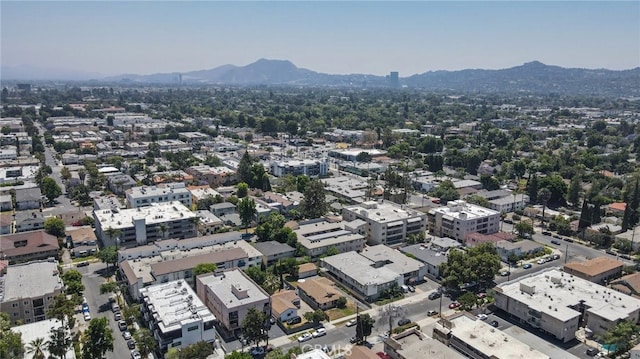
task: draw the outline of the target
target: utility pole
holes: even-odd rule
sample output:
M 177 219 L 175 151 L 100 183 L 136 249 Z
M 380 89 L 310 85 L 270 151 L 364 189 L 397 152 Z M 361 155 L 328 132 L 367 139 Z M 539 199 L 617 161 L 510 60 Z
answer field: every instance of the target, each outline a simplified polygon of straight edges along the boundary
M 565 259 L 564 263 L 566 264 L 568 259 L 568 245 L 569 247 L 568 243 L 566 246 L 565 255 Z

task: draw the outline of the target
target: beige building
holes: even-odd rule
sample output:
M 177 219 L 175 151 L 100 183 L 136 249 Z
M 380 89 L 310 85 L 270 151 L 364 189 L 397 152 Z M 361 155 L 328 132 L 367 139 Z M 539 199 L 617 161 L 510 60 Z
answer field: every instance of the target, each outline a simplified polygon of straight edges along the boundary
M 328 310 L 337 306 L 337 302 L 340 297 L 345 297 L 335 288 L 335 284 L 329 279 L 322 277 L 317 277 L 298 282 L 298 291 L 300 296 L 314 309 Z
M 568 273 L 597 284 L 605 284 L 611 280 L 618 278 L 622 275 L 623 263 L 606 257 L 599 257 L 583 262 L 571 262 L 564 265 L 564 271 Z
M 326 253 L 329 248 L 335 248 L 340 253 L 363 250 L 366 241 L 365 237 L 354 229 L 350 228 L 348 222 L 330 222 L 322 220 L 309 220 L 311 221 L 301 222 L 294 231 L 298 238 L 298 242 L 303 248 L 305 253 L 313 258 L 318 257 Z
M 20 321 L 26 324 L 41 321 L 46 319 L 46 311 L 55 296 L 63 292 L 63 285 L 58 268 L 58 263 L 55 261 L 37 261 L 29 263 L 9 266 L 5 275 L 0 278 L 0 286 L 3 290 L 0 293 L 0 311 L 8 314 L 11 322 L 14 323 Z
M 224 329 L 230 333 L 237 333 L 241 330 L 242 322 L 250 308 L 254 308 L 265 313 L 270 317 L 270 296 L 241 270 L 237 269 L 233 269 L 213 274 L 204 274 L 196 278 L 196 292 L 198 296 L 212 312 Z

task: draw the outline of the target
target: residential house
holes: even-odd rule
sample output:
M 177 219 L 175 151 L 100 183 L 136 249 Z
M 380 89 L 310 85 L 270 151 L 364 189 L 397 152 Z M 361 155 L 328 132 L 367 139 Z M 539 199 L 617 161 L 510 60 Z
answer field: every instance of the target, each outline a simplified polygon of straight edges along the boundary
M 336 288 L 334 282 L 324 277 L 321 277 L 317 277 L 311 278 L 298 282 L 298 292 L 301 298 L 313 309 L 320 309 L 324 311 L 328 310 L 337 306 L 338 299 L 344 296 Z
M 21 210 L 38 209 L 40 208 L 42 203 L 43 197 L 41 191 L 39 187 L 31 187 L 33 188 L 16 189 L 15 194 L 16 210 L 21 211 Z
M 268 241 L 264 242 L 257 242 L 254 246 L 263 256 L 263 262 L 265 266 L 270 266 L 282 259 L 294 257 L 295 249 L 287 244 L 274 241 Z
M 298 315 L 298 309 L 300 309 L 300 299 L 294 290 L 281 290 L 271 295 L 271 313 L 273 317 L 280 321 L 285 322 L 290 319 Z
M 8 260 L 12 263 L 17 263 L 40 259 L 54 258 L 58 256 L 59 247 L 57 238 L 44 232 L 43 230 L 24 232 L 0 236 L 0 251 L 4 259 Z
M 570 262 L 564 265 L 564 271 L 577 277 L 599 284 L 605 284 L 614 279 L 620 278 L 624 264 L 624 263 L 604 256 L 591 259 L 584 262 Z

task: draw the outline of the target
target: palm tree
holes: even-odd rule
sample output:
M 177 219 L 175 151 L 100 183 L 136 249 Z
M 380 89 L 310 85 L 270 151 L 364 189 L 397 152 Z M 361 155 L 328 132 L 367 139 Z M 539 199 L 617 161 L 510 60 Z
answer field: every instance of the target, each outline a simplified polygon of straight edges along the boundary
M 49 340 L 45 344 L 47 349 L 51 355 L 62 359 L 66 359 L 66 354 L 71 347 L 73 343 L 72 338 L 68 334 L 64 327 L 59 327 L 59 328 L 51 330 L 51 334 Z
M 167 225 L 165 223 L 161 223 L 158 227 L 158 230 L 160 234 L 161 239 L 164 239 L 164 237 L 168 229 Z
M 547 203 L 551 196 L 551 194 L 550 190 L 546 188 L 542 188 L 538 193 L 537 198 L 538 196 L 538 200 L 543 202 L 542 224 L 543 229 L 545 225 L 545 211 L 547 204 Z
M 45 339 L 40 337 L 36 338 L 29 343 L 25 348 L 25 353 L 28 354 L 33 354 L 32 358 L 35 359 L 43 359 L 45 358 L 44 351 L 43 352 L 45 345 Z
M 116 252 L 118 249 L 118 245 L 119 239 L 115 237 L 119 237 L 122 233 L 119 229 L 115 229 L 111 227 L 108 227 L 105 232 L 109 237 L 109 239 L 114 239 L 116 246 Z

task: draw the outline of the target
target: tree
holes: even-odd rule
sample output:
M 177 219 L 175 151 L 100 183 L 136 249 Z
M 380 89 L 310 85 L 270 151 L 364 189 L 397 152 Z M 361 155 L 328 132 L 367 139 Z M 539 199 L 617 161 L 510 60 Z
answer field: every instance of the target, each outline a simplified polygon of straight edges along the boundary
M 246 315 L 242 322 L 242 332 L 243 338 L 247 340 L 248 343 L 253 343 L 257 344 L 266 337 L 264 330 L 265 325 L 268 319 L 267 314 L 252 307 L 248 310 Z
M 66 288 L 66 294 L 74 296 L 77 298 L 81 298 L 83 294 L 85 288 L 82 282 L 82 274 L 77 271 L 72 269 L 67 271 L 62 274 L 62 278 Z
M 252 182 L 253 177 L 252 170 L 253 160 L 246 149 L 239 163 L 238 168 L 238 181 L 241 182 L 248 183 Z
M 626 352 L 631 348 L 631 343 L 633 343 L 633 338 L 638 331 L 638 326 L 628 321 L 622 321 L 602 335 L 601 334 L 601 339 L 604 343 L 609 344 L 615 345 L 615 355 Z
M 527 235 L 531 235 L 534 233 L 534 229 L 531 223 L 527 221 L 519 221 L 514 227 L 514 228 L 520 237 L 524 237 Z
M 329 246 L 331 247 L 328 247 L 325 253 L 326 256 L 330 256 L 335 255 L 340 253 L 337 247 L 333 246 Z
M 531 203 L 537 203 L 538 187 L 538 179 L 536 174 L 533 174 L 530 178 L 527 183 L 527 189 L 528 193 Z
M 112 239 L 116 244 L 117 245 L 119 240 L 118 238 L 122 233 L 122 231 L 118 229 L 115 229 L 111 227 L 108 227 L 105 231 L 111 241 Z
M 108 320 L 105 316 L 100 318 L 94 318 L 89 322 L 89 326 L 83 334 L 82 341 L 82 359 L 102 359 L 104 355 L 107 351 L 113 351 L 113 341 L 114 343 L 113 333 L 108 323 Z
M 116 250 L 115 246 L 110 246 L 103 248 L 96 253 L 96 257 L 102 261 L 102 262 L 107 264 L 107 266 L 110 264 L 116 265 L 118 260 L 118 253 Z
M 371 162 L 372 158 L 372 156 L 367 152 L 363 152 L 365 151 L 361 152 L 356 156 L 356 160 L 359 162 Z
M 46 343 L 46 348 L 52 356 L 64 359 L 66 358 L 66 354 L 73 345 L 73 341 L 71 337 L 68 333 L 65 327 L 61 326 L 61 327 L 51 329 L 49 339 Z
M 128 325 L 132 325 L 135 322 L 139 321 L 141 318 L 142 313 L 141 312 L 140 305 L 135 303 L 130 305 L 126 305 L 121 309 L 122 313 L 122 318 L 125 320 Z
M 542 202 L 543 203 L 542 224 L 543 229 L 545 226 L 545 210 L 547 205 L 547 201 L 551 198 L 551 192 L 550 190 L 546 188 L 541 188 L 543 189 L 540 189 L 537 195 L 538 200 Z
M 365 341 L 368 336 L 371 335 L 372 329 L 375 324 L 374 319 L 367 313 L 357 315 L 356 332 L 356 337 Z
M 54 179 L 48 177 L 43 178 L 40 188 L 43 194 L 48 200 L 49 203 L 53 203 L 56 198 L 62 194 L 61 188 L 57 184 Z
M 571 204 L 572 208 L 577 208 L 580 198 L 580 192 L 582 183 L 582 179 L 579 175 L 575 175 L 571 180 L 568 191 L 566 201 Z
M 138 349 L 143 358 L 145 358 L 151 353 L 155 351 L 157 347 L 157 343 L 155 339 L 151 333 L 147 328 L 140 328 L 133 335 Z
M 61 326 L 64 327 L 68 319 L 68 327 L 73 328 L 75 321 L 73 316 L 75 312 L 75 305 L 73 301 L 66 296 L 68 295 L 61 293 L 54 297 L 48 308 L 46 313 L 47 317 L 57 319 L 61 322 Z
M 60 171 L 61 177 L 66 181 L 68 181 L 71 177 L 71 173 L 69 169 L 65 166 L 63 166 Z
M 464 310 L 471 310 L 477 303 L 477 296 L 472 292 L 465 292 L 464 294 L 459 297 L 458 296 L 458 301 L 463 309 Z
M 308 185 L 304 193 L 304 197 L 300 205 L 302 214 L 305 218 L 318 218 L 323 216 L 327 211 L 327 206 L 325 196 L 324 184 L 318 179 L 312 179 Z
M 495 247 L 492 243 L 484 243 L 471 248 L 465 252 L 458 250 L 451 251 L 447 258 L 447 262 L 442 263 L 439 268 L 443 281 L 443 286 L 454 292 L 460 291 L 460 287 L 464 284 L 476 284 L 481 288 L 486 288 L 491 285 L 495 276 L 499 271 L 501 267 L 500 258 Z
M 318 323 L 324 320 L 326 320 L 327 316 L 323 310 L 319 309 L 316 310 L 311 312 L 305 312 L 303 316 L 307 321 L 315 323 Z
M 336 306 L 341 309 L 346 307 L 347 303 L 347 299 L 344 297 L 339 297 L 336 301 Z
M 195 266 L 193 270 L 193 276 L 195 277 L 201 274 L 210 273 L 214 273 L 217 269 L 217 265 L 214 263 L 200 263 Z
M 55 237 L 61 238 L 65 236 L 65 225 L 62 219 L 55 217 L 51 217 L 46 220 L 44 224 L 45 232 L 52 235 L 57 236 Z
M 25 349 L 25 353 L 28 354 L 32 354 L 32 358 L 35 359 L 44 359 L 45 355 L 44 356 L 45 340 L 46 339 L 40 337 L 33 339 L 31 342 L 26 345 Z
M 459 199 L 460 197 L 459 193 L 451 180 L 443 180 L 438 186 L 433 193 L 433 195 L 439 198 L 442 204 L 446 204 L 447 202 Z
M 237 191 L 236 193 L 238 198 L 243 198 L 247 196 L 248 194 L 248 188 L 249 188 L 248 184 L 244 182 L 240 182 L 237 186 Z
M 242 223 L 245 228 L 246 233 L 248 233 L 248 227 L 251 222 L 254 219 L 256 212 L 257 214 L 255 201 L 252 198 L 246 197 L 238 202 L 238 207 L 240 218 Z
M 296 177 L 296 191 L 303 193 L 305 192 L 307 187 L 310 182 L 310 178 L 306 175 L 300 175 Z
M 25 350 L 20 332 L 15 332 L 11 330 L 11 325 L 8 313 L 0 312 L 0 358 L 13 359 L 23 359 Z

